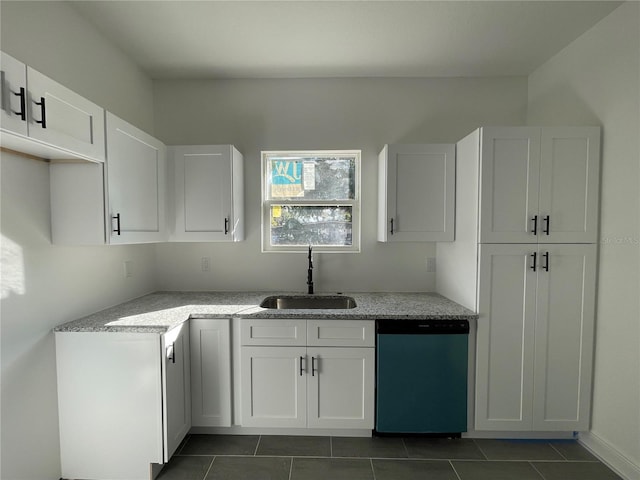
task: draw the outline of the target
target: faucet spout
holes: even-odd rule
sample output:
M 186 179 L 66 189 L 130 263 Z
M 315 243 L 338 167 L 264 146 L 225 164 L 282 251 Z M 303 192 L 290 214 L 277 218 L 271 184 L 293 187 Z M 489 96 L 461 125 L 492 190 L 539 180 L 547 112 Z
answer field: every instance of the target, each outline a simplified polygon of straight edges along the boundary
M 312 248 L 313 247 L 309 246 L 308 255 L 308 263 L 307 280 L 308 294 L 313 294 L 314 292 L 313 277 L 313 269 L 312 252 Z

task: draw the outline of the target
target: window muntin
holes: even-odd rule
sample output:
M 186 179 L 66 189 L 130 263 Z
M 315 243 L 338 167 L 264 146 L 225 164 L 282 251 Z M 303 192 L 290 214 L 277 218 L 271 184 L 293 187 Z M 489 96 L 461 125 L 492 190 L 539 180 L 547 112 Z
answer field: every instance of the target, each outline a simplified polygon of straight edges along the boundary
M 263 251 L 302 251 L 311 244 L 317 251 L 348 252 L 358 252 L 360 247 L 359 183 L 360 167 L 360 151 L 338 151 L 262 152 L 263 185 L 262 236 Z

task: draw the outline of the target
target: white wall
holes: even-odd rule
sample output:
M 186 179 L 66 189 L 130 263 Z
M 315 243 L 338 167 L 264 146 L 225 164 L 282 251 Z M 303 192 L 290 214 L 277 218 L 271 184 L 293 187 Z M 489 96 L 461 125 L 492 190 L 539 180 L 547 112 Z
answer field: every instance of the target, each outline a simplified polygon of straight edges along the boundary
M 153 135 L 153 93 L 151 80 L 127 57 L 103 37 L 72 8 L 63 2 L 55 1 L 4 1 L 0 2 L 1 23 L 0 36 L 0 49 L 87 98 Z
M 0 334 L 1 362 L 1 478 L 8 480 L 51 480 L 60 478 L 54 339 L 50 329 L 64 322 L 155 290 L 155 254 L 153 246 L 69 247 L 54 246 L 50 244 L 49 177 L 48 164 L 2 152 L 0 164 L 2 275 Z M 152 84 L 132 63 L 111 46 L 65 4 L 57 2 L 4 2 L 0 3 L 3 50 L 148 131 L 153 127 Z M 134 277 L 125 279 L 122 272 L 124 260 L 134 261 Z
M 640 307 L 639 303 L 640 281 L 640 142 L 640 3 L 628 2 L 617 9 L 609 16 L 535 71 L 529 78 L 529 100 L 528 123 L 533 124 L 558 125 L 603 125 L 599 276 L 597 302 L 597 317 L 592 429 L 584 440 L 615 461 L 628 478 L 640 478 Z
M 494 79 L 476 78 L 393 79 L 387 78 L 185 81 L 155 81 L 156 134 L 167 144 L 235 144 L 245 157 L 245 195 L 246 241 L 235 244 L 174 244 L 157 246 L 158 265 L 162 288 L 172 290 L 243 289 L 303 291 L 306 287 L 306 259 L 304 255 L 260 253 L 260 151 L 271 149 L 329 149 L 346 148 L 362 150 L 362 252 L 358 254 L 322 254 L 315 257 L 314 281 L 318 291 L 431 291 L 435 289 L 435 275 L 426 271 L 426 257 L 435 257 L 435 243 L 384 244 L 376 242 L 377 200 L 377 155 L 385 143 L 453 143 L 480 125 L 524 124 L 526 119 L 526 77 Z M 200 272 L 200 257 L 211 257 L 212 272 Z

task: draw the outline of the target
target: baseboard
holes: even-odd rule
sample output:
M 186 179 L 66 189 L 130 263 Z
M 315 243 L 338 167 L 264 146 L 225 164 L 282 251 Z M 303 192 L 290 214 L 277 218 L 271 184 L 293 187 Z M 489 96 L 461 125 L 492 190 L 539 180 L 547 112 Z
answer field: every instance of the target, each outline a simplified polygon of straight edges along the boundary
M 626 480 L 636 480 L 640 479 L 640 465 L 636 464 L 618 451 L 615 447 L 605 440 L 592 432 L 581 432 L 578 441 L 594 455 L 597 457 L 617 474 Z

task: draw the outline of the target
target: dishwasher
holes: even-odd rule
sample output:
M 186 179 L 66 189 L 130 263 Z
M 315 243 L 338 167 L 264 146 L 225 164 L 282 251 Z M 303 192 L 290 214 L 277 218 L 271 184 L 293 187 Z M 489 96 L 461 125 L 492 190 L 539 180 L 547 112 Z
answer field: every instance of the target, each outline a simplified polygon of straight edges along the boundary
M 465 320 L 391 320 L 381 319 L 376 321 L 376 409 L 375 434 L 383 435 L 404 434 L 457 437 L 467 430 L 467 383 L 469 322 Z

